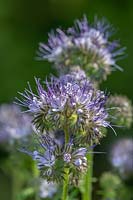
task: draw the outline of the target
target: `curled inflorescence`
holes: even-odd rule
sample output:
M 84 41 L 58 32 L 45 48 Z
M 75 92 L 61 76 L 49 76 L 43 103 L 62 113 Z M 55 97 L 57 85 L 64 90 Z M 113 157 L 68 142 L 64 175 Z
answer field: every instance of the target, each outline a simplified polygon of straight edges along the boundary
M 87 149 L 82 147 L 75 147 L 75 146 L 72 139 L 66 144 L 58 144 L 56 140 L 48 135 L 46 134 L 37 134 L 38 144 L 38 146 L 36 146 L 36 150 L 34 147 L 34 151 L 28 151 L 24 149 L 21 150 L 21 151 L 30 155 L 37 163 L 38 168 L 41 172 L 41 175 L 47 179 L 47 181 L 52 181 L 59 182 L 63 180 L 64 173 L 63 169 L 65 168 L 63 167 L 71 169 L 70 174 L 76 173 L 78 177 L 78 173 L 83 172 L 86 170 L 87 166 L 87 159 L 86 157 Z
M 133 109 L 131 101 L 125 96 L 119 95 L 113 95 L 115 96 L 110 96 L 107 101 L 107 107 L 110 108 L 108 107 L 112 108 L 109 112 L 112 117 L 110 120 L 111 120 L 113 124 L 120 126 L 127 127 L 125 128 L 130 128 L 133 120 Z
M 72 133 L 76 135 L 81 135 L 86 137 L 86 141 L 91 143 L 91 141 L 98 142 L 103 135 L 101 129 L 105 128 L 109 126 L 109 122 L 107 121 L 108 115 L 105 108 L 104 109 L 107 97 L 102 91 L 94 89 L 92 85 L 88 80 L 81 81 L 75 81 L 71 75 L 63 75 L 59 79 L 51 77 L 50 83 L 46 81 L 45 86 L 46 84 L 46 91 L 40 83 L 39 79 L 36 79 L 37 89 L 37 95 L 33 93 L 29 86 L 29 90 L 26 89 L 24 93 L 20 93 L 22 96 L 22 100 L 18 100 L 23 106 L 27 107 L 29 111 L 33 114 L 33 124 L 38 131 L 42 132 L 45 130 L 63 130 L 67 123 L 69 129 L 69 133 Z
M 115 62 L 123 55 L 125 48 L 120 48 L 118 41 L 111 41 L 110 38 L 113 32 L 111 26 L 104 20 L 98 21 L 96 19 L 93 25 L 89 24 L 85 16 L 81 21 L 77 20 L 75 21 L 75 25 L 71 28 L 64 32 L 60 29 L 56 29 L 56 33 L 52 32 L 49 36 L 48 43 L 47 45 L 42 43 L 40 43 L 38 55 L 39 55 L 40 59 L 45 59 L 54 64 L 59 73 L 63 74 L 65 73 L 69 73 L 72 67 L 79 67 L 85 70 L 92 80 L 100 81 L 106 78 L 113 70 L 117 69 L 122 70 Z

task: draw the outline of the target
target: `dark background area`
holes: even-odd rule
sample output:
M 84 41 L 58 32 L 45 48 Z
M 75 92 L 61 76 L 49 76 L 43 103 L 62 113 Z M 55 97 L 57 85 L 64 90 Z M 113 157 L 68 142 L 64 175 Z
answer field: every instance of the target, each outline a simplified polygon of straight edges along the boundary
M 35 60 L 36 52 L 38 48 L 38 43 L 41 41 L 47 41 L 47 33 L 52 29 L 59 27 L 66 28 L 72 25 L 74 20 L 82 17 L 85 13 L 90 21 L 93 21 L 94 16 L 96 15 L 100 18 L 104 16 L 108 19 L 111 24 L 113 24 L 117 31 L 115 38 L 120 40 L 122 45 L 127 47 L 126 53 L 127 57 L 126 59 L 119 61 L 119 65 L 123 67 L 124 72 L 119 72 L 121 71 L 114 72 L 102 86 L 103 89 L 106 89 L 113 94 L 123 94 L 128 96 L 133 101 L 133 90 L 132 92 L 133 84 L 133 65 L 132 67 L 133 49 L 133 1 L 127 0 L 49 0 L 37 0 L 39 1 L 31 0 L 0 0 L 0 103 L 8 102 L 12 102 L 17 94 L 17 91 L 23 91 L 27 85 L 27 81 L 30 81 L 31 85 L 34 85 L 34 76 L 39 77 L 43 79 L 51 73 L 54 73 L 51 65 L 44 61 L 39 62 Z M 132 130 L 127 131 L 116 129 L 118 136 L 115 137 L 114 133 L 110 131 L 107 138 L 105 138 L 97 149 L 101 151 L 108 151 L 108 146 L 121 137 L 131 136 Z M 108 155 L 95 155 L 94 175 L 98 176 L 103 171 L 109 169 Z M 10 200 L 6 191 L 10 192 L 10 183 L 9 178 L 0 173 L 0 200 Z M 1 191 L 3 191 L 3 197 L 1 192 Z

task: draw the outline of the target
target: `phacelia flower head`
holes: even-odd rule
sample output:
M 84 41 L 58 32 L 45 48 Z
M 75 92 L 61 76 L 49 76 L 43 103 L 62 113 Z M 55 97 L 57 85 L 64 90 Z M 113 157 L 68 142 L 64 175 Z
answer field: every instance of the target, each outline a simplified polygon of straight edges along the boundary
M 76 171 L 76 174 L 80 173 L 85 171 L 87 167 L 87 159 L 86 157 L 87 149 L 82 147 L 75 147 L 75 146 L 72 141 L 71 141 L 64 145 L 65 144 L 57 144 L 56 140 L 52 138 L 47 134 L 38 135 L 37 133 L 37 139 L 38 143 L 39 144 L 34 146 L 34 151 L 27 151 L 26 149 L 22 149 L 21 151 L 28 154 L 29 155 L 37 162 L 38 169 L 40 170 L 41 174 L 47 181 L 58 182 L 63 181 L 64 173 L 63 171 L 64 167 L 67 168 L 71 169 L 69 173 L 72 173 Z
M 109 122 L 107 121 L 108 115 L 105 108 L 104 108 L 107 98 L 103 92 L 99 90 L 94 89 L 92 85 L 88 80 L 81 82 L 76 81 L 69 75 L 64 75 L 59 78 L 51 77 L 51 81 L 45 83 L 46 89 L 41 85 L 39 79 L 36 79 L 37 87 L 37 95 L 33 93 L 29 86 L 29 90 L 26 89 L 24 94 L 20 93 L 24 99 L 18 100 L 20 104 L 28 108 L 29 112 L 33 114 L 33 123 L 35 127 L 38 131 L 43 132 L 43 130 L 63 130 L 65 125 L 68 124 L 69 129 L 69 133 L 85 136 L 86 141 L 91 143 L 93 141 L 98 142 L 103 135 L 101 129 L 105 128 L 109 126 Z
M 39 47 L 39 52 L 38 52 L 40 59 L 45 59 L 53 63 L 56 68 L 61 74 L 68 73 L 72 67 L 80 67 L 86 71 L 92 80 L 96 80 L 100 81 L 106 78 L 110 73 L 116 69 L 122 69 L 115 63 L 123 54 L 125 48 L 120 48 L 118 41 L 111 41 L 110 38 L 112 34 L 111 26 L 104 20 L 98 21 L 96 19 L 93 25 L 89 24 L 85 16 L 81 21 L 77 20 L 75 21 L 75 25 L 71 28 L 70 28 L 65 32 L 57 28 L 56 34 L 52 33 L 49 36 L 48 45 L 41 43 Z
M 31 117 L 27 114 L 22 114 L 20 107 L 17 106 L 12 104 L 2 104 L 0 107 L 0 142 L 8 142 L 6 141 L 12 142 L 16 139 L 18 139 L 22 138 L 27 135 L 31 133 L 32 132 L 31 125 Z
M 109 110 L 110 114 L 111 117 L 112 115 L 112 119 L 109 119 L 113 122 L 111 123 L 119 126 L 122 126 L 128 128 L 130 128 L 133 120 L 133 109 L 131 101 L 125 96 L 119 95 L 113 95 L 115 96 L 110 96 L 107 101 L 107 107 L 113 108 Z
M 131 138 L 127 139 L 122 139 L 118 141 L 112 146 L 111 153 L 111 162 L 113 166 L 117 169 L 120 174 L 124 179 L 128 179 L 133 178 L 133 139 L 129 139 Z

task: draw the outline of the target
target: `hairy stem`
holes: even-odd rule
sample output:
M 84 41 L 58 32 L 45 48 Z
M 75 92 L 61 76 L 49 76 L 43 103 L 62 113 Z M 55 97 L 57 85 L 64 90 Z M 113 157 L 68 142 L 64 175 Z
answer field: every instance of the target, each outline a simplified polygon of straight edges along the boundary
M 68 192 L 69 178 L 69 168 L 64 168 L 64 176 L 63 189 L 62 196 L 62 200 L 67 200 Z M 69 141 L 69 135 L 67 121 L 66 122 L 66 126 L 64 127 L 65 139 L 65 144 L 66 146 Z
M 67 200 L 67 199 L 68 194 L 67 196 L 68 192 L 69 176 L 69 170 L 70 169 L 66 168 L 64 170 L 65 173 L 64 178 L 63 191 L 62 196 L 62 200 Z
M 88 164 L 88 168 L 86 173 L 84 177 L 84 191 L 82 195 L 82 200 L 91 200 L 92 198 L 92 184 L 93 170 L 93 156 L 92 152 L 90 153 L 88 153 L 87 158 Z

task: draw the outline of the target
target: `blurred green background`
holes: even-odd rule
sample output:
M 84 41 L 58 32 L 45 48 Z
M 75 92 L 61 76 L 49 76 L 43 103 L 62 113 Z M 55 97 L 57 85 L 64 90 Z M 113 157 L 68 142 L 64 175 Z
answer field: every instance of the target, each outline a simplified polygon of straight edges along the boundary
M 39 1 L 31 0 L 0 0 L 0 103 L 13 101 L 15 96 L 17 95 L 17 91 L 23 91 L 27 84 L 27 81 L 30 81 L 31 85 L 34 85 L 34 76 L 39 77 L 43 79 L 51 73 L 54 73 L 52 67 L 47 62 L 43 61 L 40 62 L 35 60 L 36 52 L 38 48 L 38 42 L 47 40 L 47 33 L 52 29 L 59 27 L 65 28 L 72 25 L 74 20 L 82 17 L 84 13 L 92 22 L 95 15 L 101 17 L 105 16 L 116 28 L 117 32 L 115 36 L 116 38 L 120 39 L 122 45 L 127 47 L 126 53 L 127 57 L 126 59 L 119 61 L 119 65 L 123 67 L 124 71 L 123 73 L 119 71 L 113 73 L 103 85 L 102 87 L 113 94 L 115 93 L 127 95 L 129 98 L 133 100 L 133 81 L 133 68 L 132 64 L 133 50 L 133 1 L 127 0 L 50 0 L 37 0 Z M 103 171 L 109 168 L 108 155 L 95 155 L 94 175 L 98 176 Z M 10 177 L 7 177 L 0 173 L 0 200 L 10 200 Z M 127 131 L 116 130 L 118 135 L 117 139 L 112 132 L 109 133 L 109 136 L 102 141 L 102 145 L 97 148 L 98 150 L 105 151 L 107 150 L 109 145 L 114 141 L 121 137 L 127 136 L 132 134 L 132 130 Z

